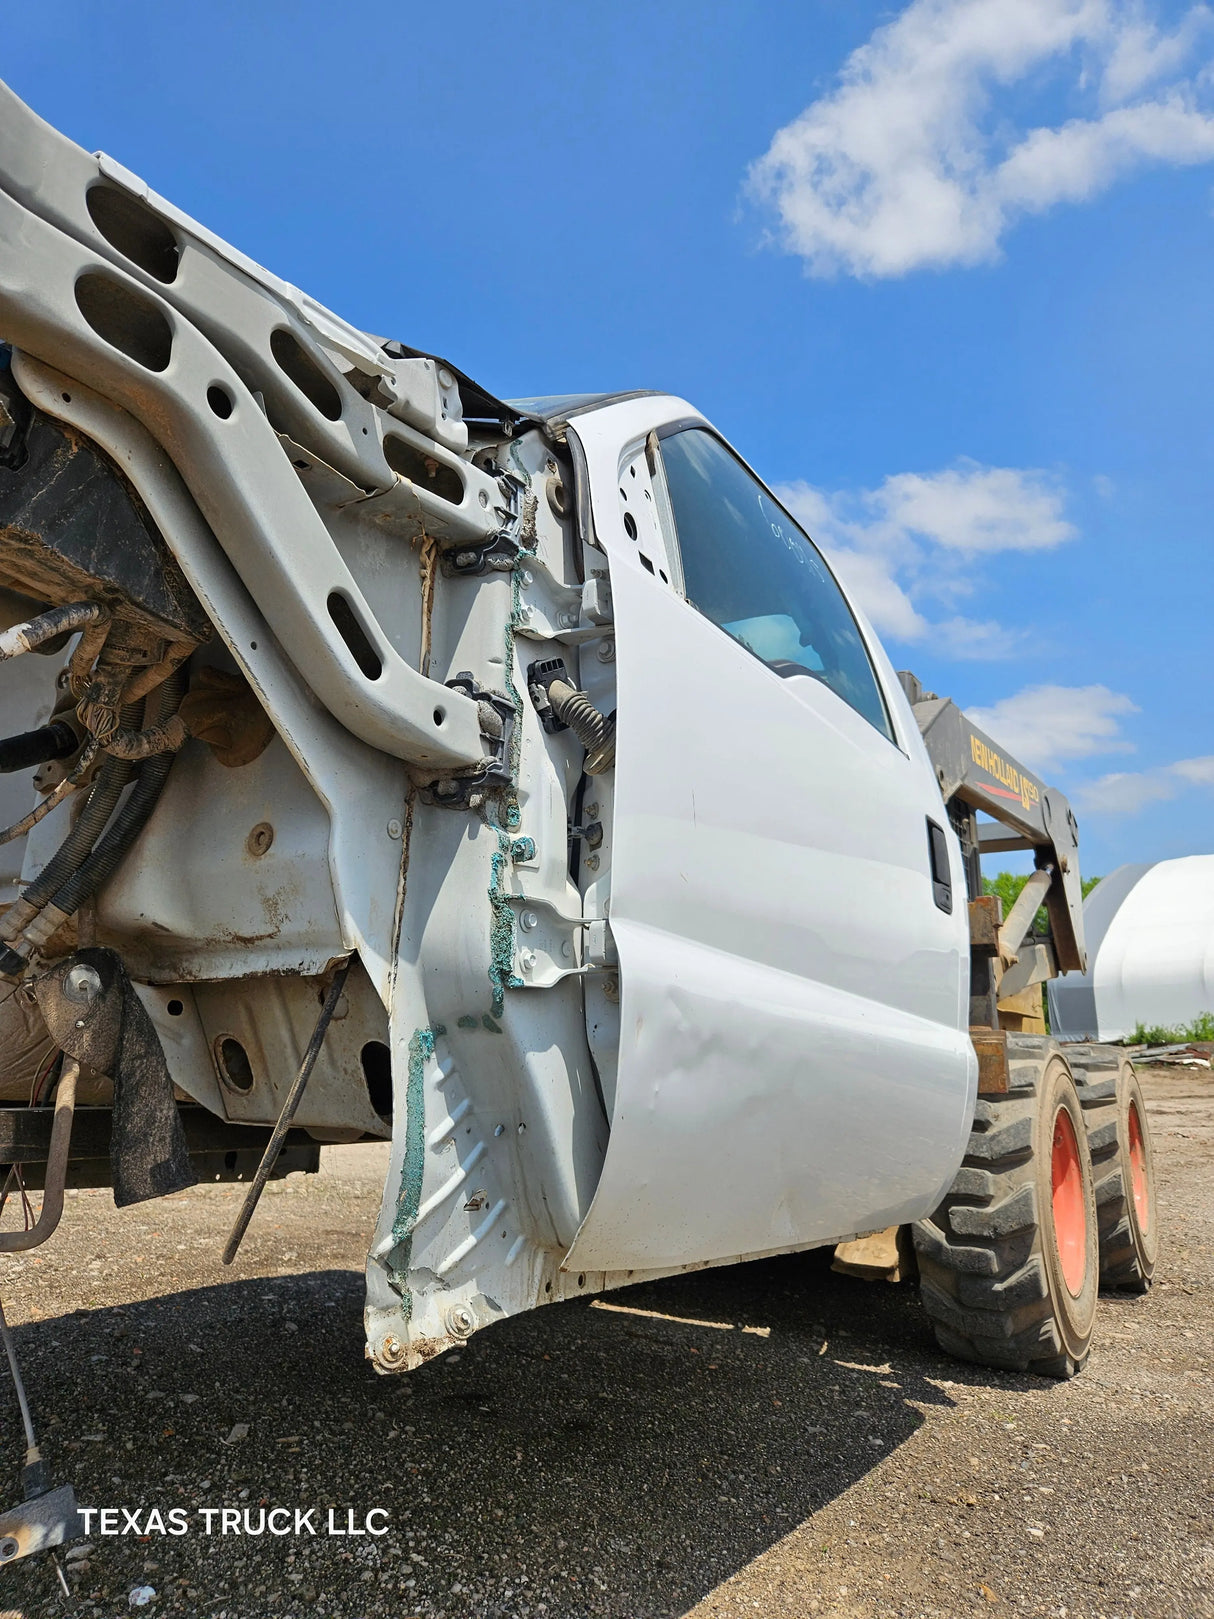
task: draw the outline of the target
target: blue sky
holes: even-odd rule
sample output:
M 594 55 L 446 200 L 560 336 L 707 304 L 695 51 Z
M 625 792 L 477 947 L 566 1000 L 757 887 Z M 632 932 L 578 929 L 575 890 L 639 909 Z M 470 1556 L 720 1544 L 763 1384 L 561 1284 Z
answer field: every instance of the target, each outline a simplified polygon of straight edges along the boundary
M 897 664 L 977 712 L 995 734 L 1075 798 L 1085 870 L 1214 849 L 1214 707 L 1210 700 L 1214 375 L 1214 18 L 1206 7 L 1127 0 L 819 0 L 571 5 L 226 2 L 191 9 L 123 0 L 55 0 L 5 17 L 0 74 L 44 116 L 89 149 L 104 149 L 234 244 L 361 326 L 446 355 L 506 396 L 652 385 L 689 396 L 799 511 L 866 604 Z

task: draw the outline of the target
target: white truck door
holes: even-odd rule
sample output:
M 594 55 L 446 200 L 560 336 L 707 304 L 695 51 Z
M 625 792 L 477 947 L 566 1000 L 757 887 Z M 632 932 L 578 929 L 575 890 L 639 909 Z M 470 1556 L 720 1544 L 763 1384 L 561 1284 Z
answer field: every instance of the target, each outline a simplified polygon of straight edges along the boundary
M 681 402 L 649 397 L 608 407 L 572 422 L 586 455 L 596 536 L 608 553 L 614 603 L 618 716 L 609 920 L 620 960 L 620 1045 L 608 1153 L 592 1206 L 565 1263 L 573 1269 L 655 1269 L 812 1245 L 918 1217 L 933 1207 L 959 1164 L 971 1122 L 977 1063 L 966 1031 L 969 963 L 966 899 L 959 849 L 947 823 L 930 764 L 891 665 L 810 540 L 725 443 Z

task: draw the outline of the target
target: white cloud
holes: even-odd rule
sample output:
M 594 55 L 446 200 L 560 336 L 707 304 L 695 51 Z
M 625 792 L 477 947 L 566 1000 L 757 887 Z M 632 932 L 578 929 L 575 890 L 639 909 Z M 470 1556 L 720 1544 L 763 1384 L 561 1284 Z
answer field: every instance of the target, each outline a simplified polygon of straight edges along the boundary
M 1191 786 L 1214 786 L 1214 756 L 1203 756 L 1179 761 L 1147 771 L 1113 773 L 1082 785 L 1072 795 L 1078 808 L 1088 813 L 1135 814 L 1149 804 L 1172 799 Z
M 1151 84 L 1179 73 L 1199 42 L 1200 37 L 1210 24 L 1211 14 L 1207 5 L 1196 5 L 1188 12 L 1173 34 L 1162 33 L 1140 8 L 1124 12 L 1104 66 L 1102 95 L 1111 105 L 1126 100 Z
M 1046 772 L 1064 762 L 1103 753 L 1133 751 L 1120 734 L 1120 717 L 1138 710 L 1130 698 L 1101 685 L 1074 687 L 1040 685 L 1027 688 L 986 708 L 974 707 L 966 710 L 968 717 L 1011 753 L 1037 771 Z
M 1171 768 L 1172 772 L 1188 783 L 1196 785 L 1214 785 L 1214 756 L 1204 756 L 1176 762 Z
M 1150 772 L 1112 773 L 1077 788 L 1071 795 L 1076 808 L 1084 813 L 1135 814 L 1151 803 L 1174 797 L 1176 788 L 1166 771 Z
M 973 591 L 973 560 L 1001 552 L 1047 550 L 1073 537 L 1076 531 L 1064 515 L 1065 495 L 1055 479 L 1042 471 L 986 467 L 964 460 L 957 466 L 930 474 L 902 473 L 889 476 L 874 490 L 826 492 L 802 481 L 782 486 L 775 491 L 821 546 L 880 633 L 911 643 L 929 640 L 945 655 L 960 658 L 1002 658 L 1019 649 L 1023 638 L 991 621 L 976 621 L 957 614 L 932 622 L 924 610 L 931 600 L 954 605 Z
M 804 258 L 811 273 L 891 277 L 919 268 L 989 261 L 997 256 L 1001 238 L 1018 216 L 1089 199 L 1138 168 L 1161 164 L 1182 165 L 1214 161 L 1214 101 L 1209 70 L 1184 75 L 1214 21 L 1208 6 L 1194 5 L 1172 33 L 1158 29 L 1140 0 L 915 0 L 847 59 L 836 86 L 780 131 L 749 173 L 749 192 L 776 209 L 781 244 Z M 1093 116 L 1072 118 L 1054 127 L 1018 128 L 1006 92 L 1017 83 L 1039 88 L 1062 69 L 1070 75 L 1069 99 L 1088 102 Z
M 868 500 L 884 523 L 964 553 L 1048 549 L 1074 536 L 1075 528 L 1062 517 L 1062 494 L 1045 473 L 1004 468 L 986 468 L 967 462 L 960 467 L 928 475 L 905 473 L 891 476 Z
M 928 629 L 934 651 L 940 656 L 961 660 L 995 660 L 1011 657 L 1027 649 L 1030 639 L 1027 632 L 1007 626 L 994 619 L 977 620 L 961 616 L 954 617 L 931 624 Z

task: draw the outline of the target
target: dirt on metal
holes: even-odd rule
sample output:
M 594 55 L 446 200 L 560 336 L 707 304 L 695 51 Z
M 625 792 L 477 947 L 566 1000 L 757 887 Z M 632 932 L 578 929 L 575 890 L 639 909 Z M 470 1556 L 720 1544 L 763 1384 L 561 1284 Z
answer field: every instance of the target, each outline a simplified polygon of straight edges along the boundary
M 950 1363 L 938 1353 L 913 1288 L 833 1275 L 825 1253 L 704 1272 L 610 1295 L 610 1310 L 584 1300 L 517 1317 L 405 1377 L 383 1377 L 361 1359 L 362 1260 L 377 1208 L 384 1149 L 336 1148 L 321 1176 L 270 1184 L 232 1274 L 218 1260 L 242 1187 L 210 1187 L 118 1212 L 103 1192 L 70 1195 L 59 1234 L 43 1251 L 0 1263 L 0 1281 L 57 1481 L 73 1481 L 84 1505 L 187 1511 L 188 1535 L 92 1535 L 65 1602 L 44 1559 L 0 1571 L 0 1615 L 126 1615 L 132 1592 L 151 1586 L 147 1613 L 253 1619 L 272 1616 L 670 1619 L 674 1616 L 863 1619 L 1036 1615 L 1060 1619 L 1201 1619 L 1214 1613 L 1214 1079 L 1208 1069 L 1143 1070 L 1161 1177 L 1162 1278 L 1148 1296 L 1101 1299 L 1092 1361 L 1080 1378 L 1061 1384 Z M 198 1512 L 220 1508 L 314 1510 L 315 1536 L 205 1535 Z M 12 1393 L 0 1387 L 1 1501 L 16 1502 L 19 1450 Z M 338 1528 L 385 1508 L 390 1532 L 380 1537 L 326 1533 L 330 1507 Z

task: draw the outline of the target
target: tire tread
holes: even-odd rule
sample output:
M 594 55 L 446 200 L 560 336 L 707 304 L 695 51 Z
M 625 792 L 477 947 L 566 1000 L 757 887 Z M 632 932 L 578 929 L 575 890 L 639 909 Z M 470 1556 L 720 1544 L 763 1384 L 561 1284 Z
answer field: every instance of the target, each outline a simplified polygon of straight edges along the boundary
M 1005 1096 L 980 1098 L 975 1106 L 974 1125 L 961 1167 L 947 1196 L 931 1216 L 914 1227 L 923 1303 L 941 1348 L 960 1359 L 1009 1370 L 1069 1378 L 1084 1364 L 1066 1353 L 1056 1322 L 1041 1246 L 1037 1171 L 1032 1157 L 1039 1088 L 1051 1059 L 1062 1054 L 1056 1042 L 1046 1036 L 1008 1035 L 1009 1092 Z M 1115 1098 L 1091 1097 L 1106 1106 Z

